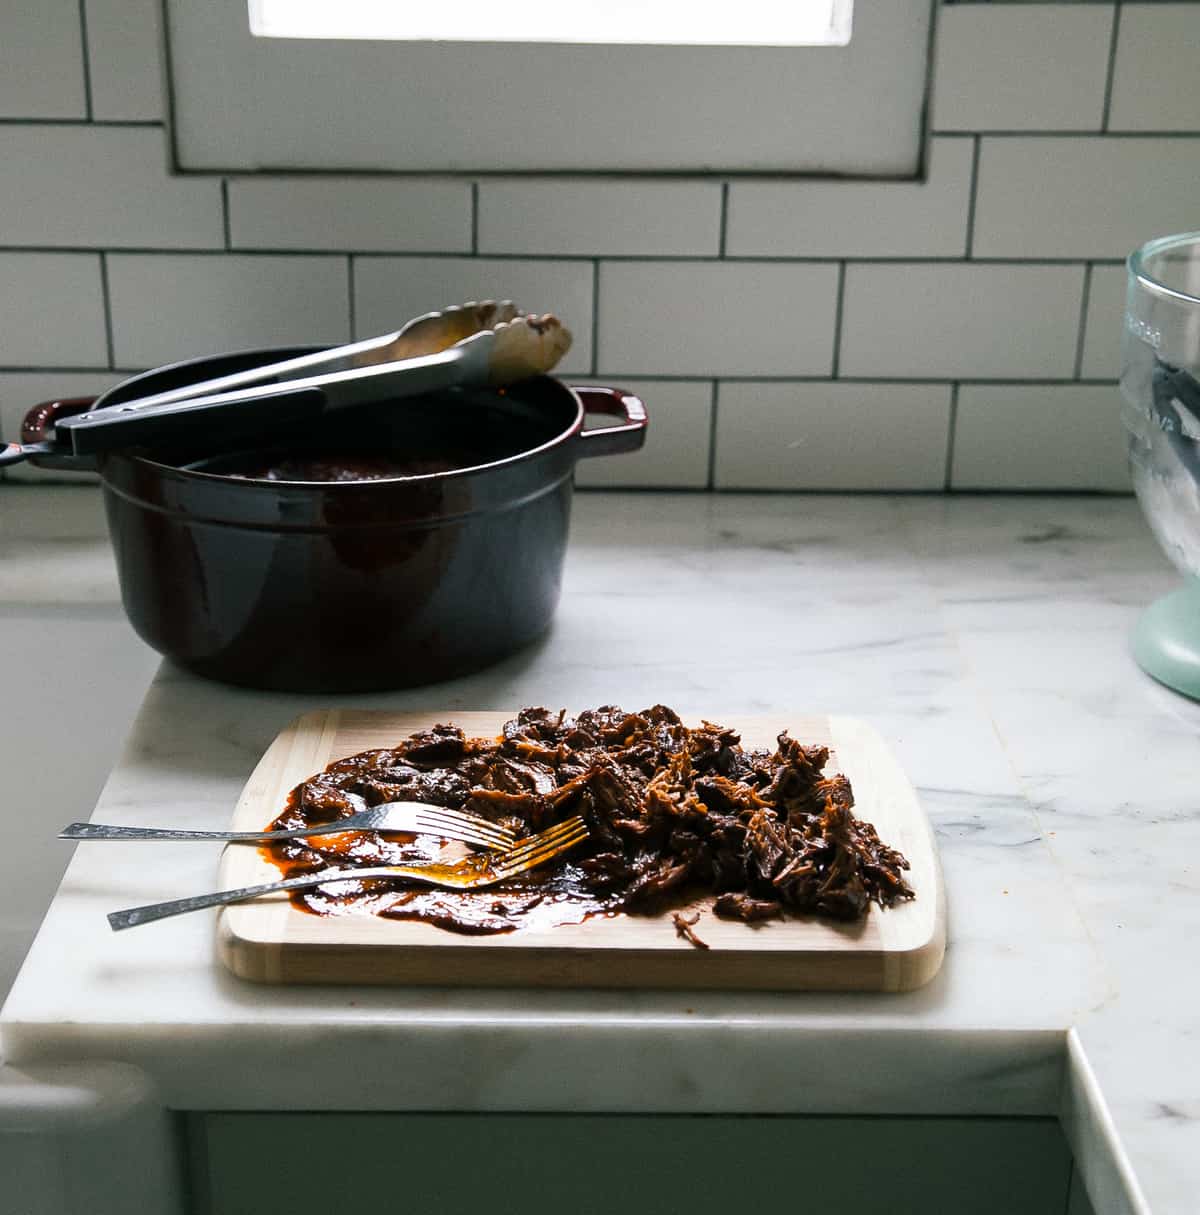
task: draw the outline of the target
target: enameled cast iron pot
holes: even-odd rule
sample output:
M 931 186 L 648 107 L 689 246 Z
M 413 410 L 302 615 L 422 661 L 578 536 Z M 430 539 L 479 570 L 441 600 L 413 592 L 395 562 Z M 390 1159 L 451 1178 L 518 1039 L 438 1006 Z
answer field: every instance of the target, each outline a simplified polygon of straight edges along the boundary
M 572 387 L 542 376 L 504 390 L 460 391 L 338 412 L 250 453 L 187 450 L 105 454 L 97 460 L 125 609 L 140 637 L 161 653 L 202 676 L 256 688 L 312 692 L 376 691 L 433 682 L 478 669 L 529 643 L 547 627 L 558 600 L 576 459 L 637 450 L 644 441 L 646 414 L 637 397 L 612 388 Z M 29 411 L 22 440 L 43 441 L 55 419 L 310 351 L 312 347 L 262 350 L 188 361 L 135 376 L 96 398 L 51 401 Z M 427 469 L 452 458 L 454 469 L 368 481 L 278 481 L 228 474 L 264 466 L 285 450 L 314 458 L 392 457 Z M 621 424 L 583 432 L 585 414 L 620 414 Z

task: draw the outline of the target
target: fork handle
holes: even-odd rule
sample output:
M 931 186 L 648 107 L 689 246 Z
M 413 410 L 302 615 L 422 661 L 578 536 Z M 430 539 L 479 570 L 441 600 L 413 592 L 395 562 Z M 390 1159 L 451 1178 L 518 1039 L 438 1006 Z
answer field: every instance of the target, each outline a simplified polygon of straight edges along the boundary
M 113 931 L 118 931 L 156 920 L 207 908 L 244 901 L 264 894 L 307 888 L 345 880 L 352 880 L 375 876 L 403 877 L 407 875 L 394 869 L 382 870 L 363 867 L 359 869 L 326 871 L 268 883 L 214 892 L 130 908 L 109 913 L 107 919 Z
M 319 834 L 332 834 L 336 831 L 329 823 L 319 828 L 308 827 L 266 832 L 203 831 L 175 829 L 145 828 L 76 822 L 66 826 L 59 834 L 59 838 L 84 841 L 102 840 L 117 841 L 149 840 L 153 841 L 186 840 L 232 841 L 239 842 L 263 842 Z

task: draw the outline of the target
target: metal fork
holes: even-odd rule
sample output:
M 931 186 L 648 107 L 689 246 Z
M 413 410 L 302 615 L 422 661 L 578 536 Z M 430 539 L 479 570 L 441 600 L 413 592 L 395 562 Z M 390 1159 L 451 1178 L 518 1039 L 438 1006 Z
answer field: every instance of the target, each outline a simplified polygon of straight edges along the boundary
M 216 892 L 116 911 L 107 915 L 111 929 L 118 931 L 151 921 L 210 907 L 248 900 L 264 894 L 307 888 L 345 881 L 381 878 L 403 878 L 439 887 L 468 890 L 492 886 L 554 859 L 587 837 L 588 829 L 581 818 L 573 817 L 525 839 L 505 852 L 471 855 L 455 863 L 334 869 L 264 884 Z
M 83 841 L 194 840 L 241 842 L 268 842 L 361 830 L 393 831 L 432 835 L 491 848 L 511 847 L 517 839 L 511 831 L 473 814 L 419 802 L 398 801 L 367 808 L 357 795 L 347 794 L 353 803 L 364 805 L 364 809 L 330 823 L 281 830 L 252 832 L 212 831 L 129 827 L 90 823 L 72 823 L 59 832 L 59 838 Z

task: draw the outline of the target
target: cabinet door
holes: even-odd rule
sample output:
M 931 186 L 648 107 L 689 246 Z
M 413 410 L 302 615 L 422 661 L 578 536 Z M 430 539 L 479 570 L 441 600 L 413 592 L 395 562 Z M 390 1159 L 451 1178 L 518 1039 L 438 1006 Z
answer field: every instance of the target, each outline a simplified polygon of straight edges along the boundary
M 1071 1175 L 1067 1215 L 1096 1215 L 1086 1192 L 1082 1178 L 1077 1169 L 1073 1168 Z
M 1070 1171 L 1070 1151 L 1053 1119 L 1004 1119 L 516 1114 L 227 1114 L 196 1115 L 191 1121 L 198 1215 L 257 1215 L 280 1210 L 292 1215 L 331 1215 L 374 1207 L 404 1214 L 435 1210 L 438 1215 L 673 1215 L 730 1215 L 747 1210 L 897 1215 L 969 1212 L 973 1215 L 1065 1215 Z

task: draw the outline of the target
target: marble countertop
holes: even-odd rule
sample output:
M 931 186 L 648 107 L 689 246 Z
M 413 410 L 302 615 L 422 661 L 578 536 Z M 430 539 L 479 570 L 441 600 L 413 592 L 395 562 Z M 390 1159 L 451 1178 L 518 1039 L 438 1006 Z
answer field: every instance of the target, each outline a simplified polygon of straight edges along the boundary
M 835 712 L 868 718 L 898 752 L 936 828 L 948 889 L 949 947 L 941 974 L 926 988 L 899 996 L 263 988 L 233 980 L 214 961 L 211 912 L 112 935 L 105 911 L 213 887 L 217 854 L 193 845 L 157 845 L 152 866 L 142 845 L 80 846 L 0 1017 L 0 1048 L 12 1064 L 112 1059 L 139 1064 L 176 1108 L 594 1109 L 1060 1115 L 1098 1212 L 1192 1213 L 1200 1186 L 1200 1026 L 1193 944 L 1200 921 L 1199 707 L 1146 679 L 1128 657 L 1127 634 L 1140 608 L 1176 583 L 1130 498 L 578 494 L 562 603 L 551 632 L 534 647 L 472 678 L 401 694 L 337 699 L 344 704 L 446 709 L 670 702 L 687 716 Z M 317 699 L 240 691 L 197 680 L 168 665 L 160 669 L 94 815 L 97 821 L 211 827 L 226 822 L 240 788 L 273 734 Z M 0 579 L 0 596 L 50 602 L 64 573 L 35 546 Z

